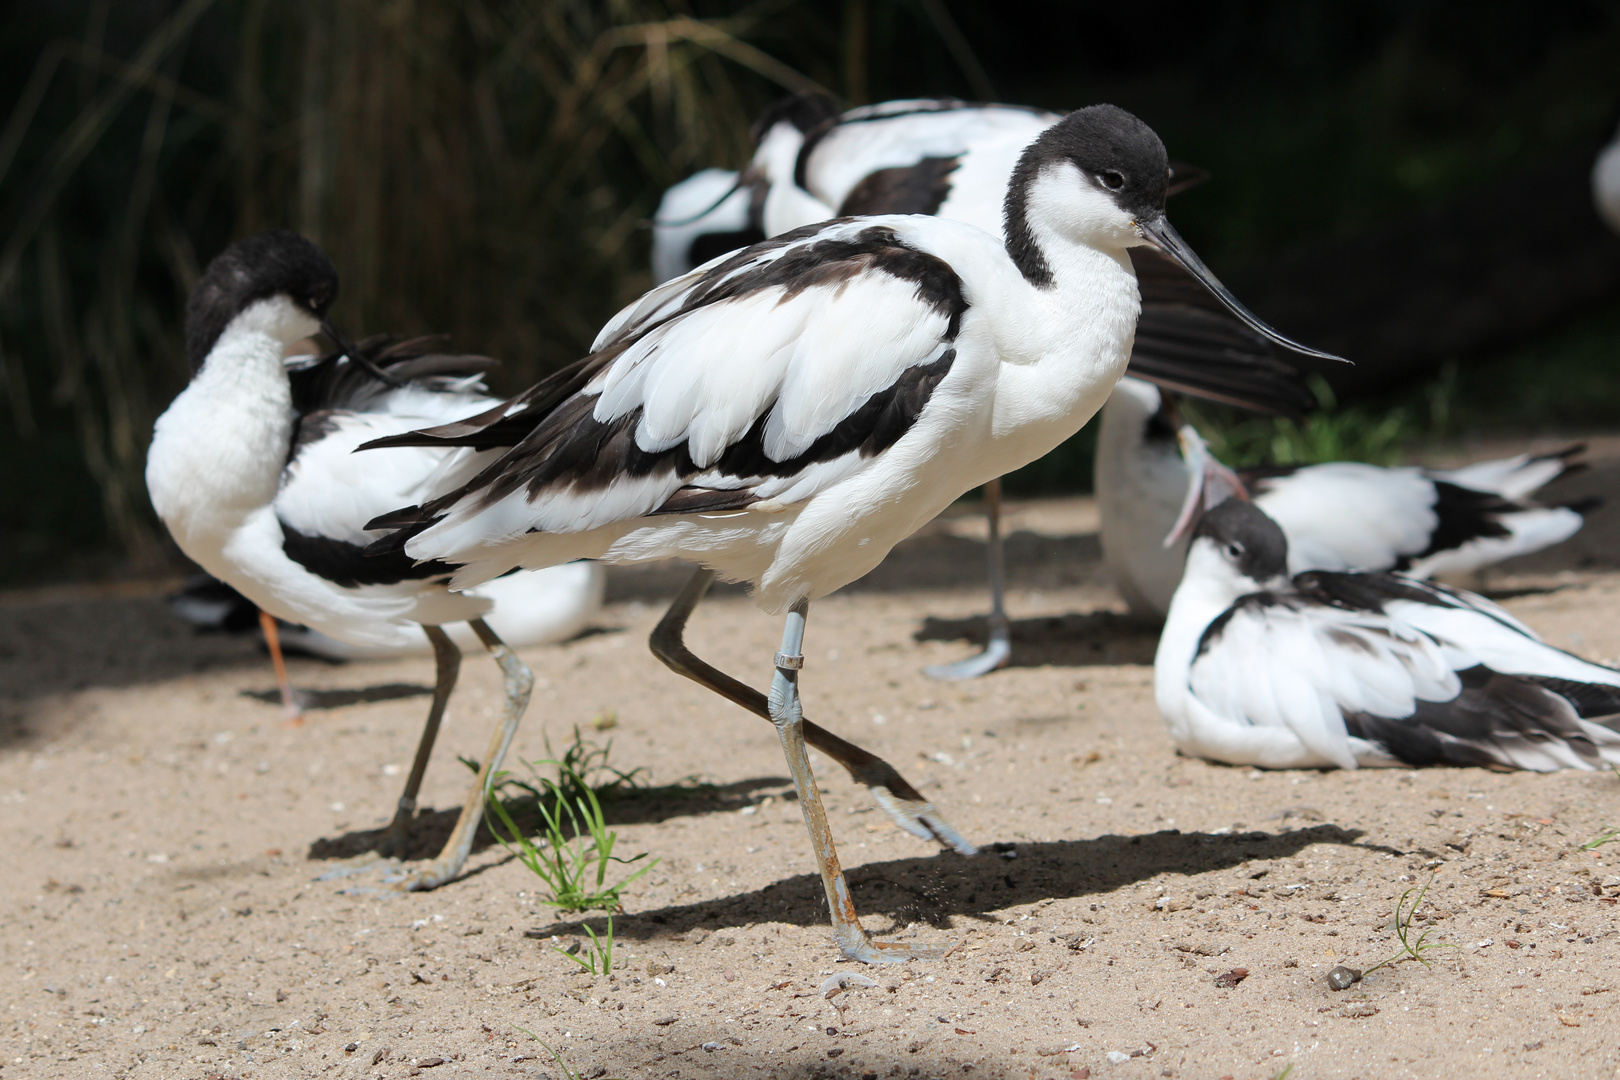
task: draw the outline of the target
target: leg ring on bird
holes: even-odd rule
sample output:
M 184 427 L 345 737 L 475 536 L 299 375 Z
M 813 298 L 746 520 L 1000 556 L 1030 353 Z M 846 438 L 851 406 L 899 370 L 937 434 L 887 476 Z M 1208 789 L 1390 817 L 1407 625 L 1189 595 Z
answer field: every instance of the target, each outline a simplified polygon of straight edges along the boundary
M 774 664 L 778 669 L 793 670 L 801 670 L 804 666 L 804 656 L 800 654 L 789 655 L 777 652 L 774 657 Z

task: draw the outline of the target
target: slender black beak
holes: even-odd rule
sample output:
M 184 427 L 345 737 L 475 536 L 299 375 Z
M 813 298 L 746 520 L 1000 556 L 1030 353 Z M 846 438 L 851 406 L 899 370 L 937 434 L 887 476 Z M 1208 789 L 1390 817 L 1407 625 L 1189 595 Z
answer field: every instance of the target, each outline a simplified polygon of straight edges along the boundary
M 1161 212 L 1154 218 L 1139 218 L 1136 223 L 1143 236 L 1178 263 L 1222 303 L 1233 316 L 1256 333 L 1277 345 L 1303 355 L 1344 362 L 1342 357 L 1310 348 L 1285 337 L 1265 323 L 1241 304 L 1222 284 L 1170 224 Z
M 403 387 L 405 383 L 384 370 L 367 356 L 354 348 L 329 320 L 322 319 L 321 330 L 338 348 L 341 354 L 376 377 L 387 385 L 397 388 Z

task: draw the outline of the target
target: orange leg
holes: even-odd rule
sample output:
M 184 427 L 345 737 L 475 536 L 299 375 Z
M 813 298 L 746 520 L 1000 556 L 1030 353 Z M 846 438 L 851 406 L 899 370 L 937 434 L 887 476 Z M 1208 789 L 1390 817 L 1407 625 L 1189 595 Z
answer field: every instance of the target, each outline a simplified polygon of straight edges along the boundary
M 288 725 L 302 725 L 304 717 L 290 684 L 279 640 L 279 634 L 275 618 L 261 609 L 259 615 L 261 627 L 273 664 L 282 701 L 283 718 Z

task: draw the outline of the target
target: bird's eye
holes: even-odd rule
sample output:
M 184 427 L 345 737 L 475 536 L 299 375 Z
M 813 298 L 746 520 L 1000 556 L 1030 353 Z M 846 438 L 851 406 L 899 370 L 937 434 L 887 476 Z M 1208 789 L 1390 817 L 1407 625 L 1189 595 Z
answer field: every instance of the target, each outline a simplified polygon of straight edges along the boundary
M 1235 560 L 1241 558 L 1244 553 L 1244 549 L 1242 545 L 1235 542 L 1226 544 L 1225 553 L 1231 558 Z
M 1101 173 L 1098 178 L 1103 185 L 1111 190 L 1120 190 L 1125 184 L 1125 177 L 1118 171 L 1111 170 Z

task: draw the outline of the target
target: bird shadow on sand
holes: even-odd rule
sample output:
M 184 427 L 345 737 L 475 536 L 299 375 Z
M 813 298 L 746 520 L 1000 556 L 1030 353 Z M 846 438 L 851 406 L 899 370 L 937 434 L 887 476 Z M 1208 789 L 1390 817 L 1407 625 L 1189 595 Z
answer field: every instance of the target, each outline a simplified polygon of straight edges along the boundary
M 387 683 L 352 689 L 325 689 L 295 688 L 293 694 L 298 706 L 307 711 L 331 710 L 355 705 L 397 700 L 432 695 L 432 688 L 424 685 L 403 683 Z M 279 689 L 272 687 L 268 689 L 240 691 L 240 696 L 278 706 L 281 701 Z
M 757 793 L 766 792 L 790 802 L 796 798 L 790 777 L 757 777 L 721 785 L 689 783 L 598 791 L 608 826 L 652 824 L 679 817 L 734 812 L 755 803 Z M 445 809 L 419 809 L 409 831 L 403 858 L 407 860 L 431 859 L 437 855 L 452 832 L 460 812 L 458 807 Z M 338 836 L 318 838 L 311 843 L 306 856 L 311 861 L 348 859 L 372 850 L 385 830 L 380 828 L 348 831 Z M 509 797 L 504 801 L 508 811 L 521 828 L 532 835 L 544 824 L 531 798 Z M 473 847 L 475 853 L 498 844 L 486 821 L 479 828 Z
M 1328 823 L 1277 833 L 1214 834 L 1167 831 L 1135 836 L 1105 835 L 1093 839 L 997 845 L 970 859 L 947 853 L 872 863 L 845 870 L 856 907 L 863 915 L 887 918 L 892 926 L 879 929 L 870 918 L 868 928 L 883 935 L 917 922 L 950 930 L 953 915 L 988 924 L 996 920 L 988 913 L 1044 900 L 1101 895 L 1166 872 L 1189 875 L 1219 871 L 1248 861 L 1287 858 L 1314 844 L 1332 844 L 1392 854 L 1406 854 L 1385 846 L 1359 843 L 1364 832 Z M 621 938 L 645 939 L 672 936 L 697 928 L 737 927 L 764 921 L 816 926 L 827 921 L 826 903 L 819 876 L 804 873 L 740 895 L 615 916 L 614 933 Z M 581 920 L 532 929 L 529 934 L 547 936 L 579 930 Z
M 1012 654 L 1007 666 L 1016 667 L 1064 666 L 1069 667 L 1128 664 L 1152 665 L 1160 628 L 1115 612 L 1091 612 L 1014 620 L 1011 624 Z M 925 616 L 923 624 L 912 636 L 915 641 L 966 641 L 982 648 L 987 641 L 988 625 L 986 617 L 948 618 Z

